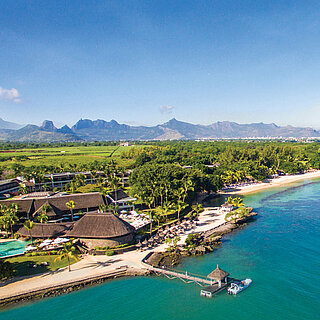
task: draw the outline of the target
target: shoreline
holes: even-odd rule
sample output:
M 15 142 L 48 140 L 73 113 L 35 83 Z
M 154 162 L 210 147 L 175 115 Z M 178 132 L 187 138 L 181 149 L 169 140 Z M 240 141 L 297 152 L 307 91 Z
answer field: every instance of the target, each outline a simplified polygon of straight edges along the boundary
M 49 297 L 53 297 L 77 291 L 85 288 L 91 286 L 103 283 L 109 280 L 116 279 L 123 277 L 129 277 L 142 276 L 147 275 L 149 271 L 146 269 L 139 269 L 131 268 L 124 266 L 109 272 L 97 275 L 91 277 L 78 280 L 71 281 L 67 283 L 61 284 L 57 284 L 50 287 L 45 287 L 36 289 L 32 291 L 20 292 L 14 295 L 0 299 L 0 312 L 3 310 L 19 304 L 27 303 L 33 301 Z
M 146 255 L 150 252 L 164 252 L 169 245 L 165 243 L 144 251 L 132 251 L 110 257 L 106 256 L 97 256 L 85 255 L 83 259 L 71 266 L 71 272 L 66 268 L 33 276 L 27 276 L 19 278 L 12 278 L 4 282 L 0 283 L 0 306 L 4 301 L 20 294 L 24 294 L 28 292 L 41 291 L 57 286 L 66 286 L 75 281 L 84 281 L 89 278 L 104 274 L 110 273 L 125 267 L 137 270 L 145 271 L 145 267 L 141 262 Z M 198 225 L 193 229 L 186 231 L 181 237 L 180 243 L 184 241 L 188 234 L 193 233 L 204 232 L 218 227 L 225 223 L 224 216 L 217 207 L 207 207 L 199 216 Z
M 80 261 L 72 265 L 72 271 L 68 272 L 67 268 L 60 269 L 56 271 L 43 274 L 36 275 L 32 277 L 13 278 L 4 282 L 0 283 L 0 303 L 2 311 L 7 306 L 17 302 L 27 301 L 71 292 L 93 284 L 104 282 L 100 279 L 113 279 L 109 275 L 120 270 L 127 269 L 134 270 L 135 274 L 130 273 L 121 274 L 125 277 L 135 275 L 141 275 L 149 272 L 141 262 L 146 255 L 151 252 L 156 252 L 160 253 L 166 251 L 168 244 L 162 244 L 154 248 L 149 249 L 145 251 L 133 251 L 109 257 L 105 256 L 91 256 L 87 255 Z M 274 179 L 267 183 L 261 183 L 253 185 L 245 186 L 235 190 L 231 189 L 217 193 L 221 195 L 236 194 L 247 194 L 260 191 L 274 187 L 279 187 L 295 182 L 317 178 L 320 178 L 320 170 L 299 175 L 285 176 Z M 179 244 L 183 243 L 188 235 L 194 233 L 204 233 L 216 230 L 225 224 L 224 215 L 219 209 L 219 207 L 206 207 L 204 211 L 199 215 L 199 220 L 195 228 L 185 232 L 180 238 Z M 88 281 L 88 280 L 97 278 L 97 281 Z M 14 299 L 20 296 L 24 298 Z M 75 289 L 66 289 L 71 287 Z
M 237 189 L 231 189 L 217 192 L 222 195 L 230 195 L 237 194 L 242 195 L 262 191 L 271 188 L 277 187 L 281 187 L 289 184 L 305 180 L 320 178 L 320 170 L 316 170 L 318 171 L 311 172 L 295 175 L 291 175 L 281 176 L 277 178 L 270 179 L 270 182 L 263 182 L 245 186 L 236 188 Z

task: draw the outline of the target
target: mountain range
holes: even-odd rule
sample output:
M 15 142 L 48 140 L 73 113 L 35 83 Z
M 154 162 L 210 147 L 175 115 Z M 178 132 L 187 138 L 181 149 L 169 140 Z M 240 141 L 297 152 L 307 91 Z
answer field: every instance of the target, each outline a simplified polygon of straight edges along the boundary
M 308 127 L 278 126 L 274 123 L 268 124 L 262 123 L 240 124 L 228 121 L 217 122 L 210 125 L 200 125 L 179 121 L 174 118 L 165 123 L 154 126 L 132 126 L 125 124 L 119 124 L 116 120 L 107 121 L 98 119 L 98 120 L 81 119 L 74 125 L 71 128 L 66 125 L 60 128 L 56 128 L 53 122 L 49 120 L 45 120 L 41 126 L 32 125 L 30 124 L 23 126 L 6 121 L 0 118 L 0 141 L 41 142 L 91 141 L 124 140 L 187 140 L 206 139 L 229 138 L 290 138 L 297 138 L 320 137 L 320 132 Z

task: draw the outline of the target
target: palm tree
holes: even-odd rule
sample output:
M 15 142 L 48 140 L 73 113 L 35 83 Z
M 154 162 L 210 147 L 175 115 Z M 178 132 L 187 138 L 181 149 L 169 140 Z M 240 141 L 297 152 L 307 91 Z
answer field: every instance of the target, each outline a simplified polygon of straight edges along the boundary
M 111 204 L 107 207 L 114 213 L 112 214 L 117 215 L 118 209 L 119 211 L 119 206 L 116 204 L 117 205 Z
M 237 198 L 233 198 L 231 203 L 236 207 L 237 207 L 239 208 L 244 206 L 243 200 L 239 197 L 235 197 Z
M 66 207 L 70 209 L 71 213 L 71 216 L 73 222 L 73 209 L 75 208 L 76 204 L 73 200 L 70 200 L 70 201 L 66 203 Z
M 19 209 L 19 205 L 15 203 L 11 204 L 7 207 L 7 208 L 5 216 L 6 216 L 7 223 L 9 224 L 12 237 L 13 237 L 13 225 L 17 222 L 19 221 L 17 214 L 17 213 Z
M 178 216 L 177 218 L 179 221 L 180 217 L 180 212 L 188 206 L 187 204 L 182 201 L 179 200 L 177 206 L 176 205 Z
M 19 186 L 19 193 L 23 194 L 27 194 L 28 193 L 28 189 L 25 184 L 21 183 Z
M 0 218 L 0 223 L 6 231 L 8 234 L 10 230 L 10 232 L 12 237 L 13 237 L 13 225 L 19 220 L 14 209 L 11 206 L 7 207 L 3 206 L 1 207 L 2 215 Z
M 43 239 L 44 237 L 43 224 L 47 222 L 49 217 L 48 218 L 47 212 L 48 212 L 47 210 L 49 209 L 43 208 L 42 207 L 42 211 L 40 211 L 37 215 L 36 220 L 40 222 L 41 223 L 42 233 Z M 44 207 L 46 205 L 42 206 Z
M 31 245 L 33 242 L 31 231 L 32 227 L 33 229 L 34 223 L 34 222 L 30 220 L 26 220 L 24 223 L 24 227 L 29 231 L 29 233 L 31 240 Z
M 170 209 L 172 209 L 173 205 L 173 204 L 169 202 L 165 202 L 162 207 L 162 209 L 165 215 L 165 220 L 167 220 L 167 216 Z
M 186 180 L 184 180 L 183 185 L 184 192 L 183 194 L 182 201 L 185 202 L 185 199 L 188 193 L 188 191 L 194 191 L 194 185 L 192 180 L 188 179 Z
M 99 211 L 102 213 L 107 211 L 108 207 L 109 206 L 100 204 L 99 207 Z
M 147 214 L 148 214 L 150 221 L 150 237 L 152 233 L 152 223 L 155 215 L 154 214 L 154 210 L 150 209 L 151 210 L 148 210 Z
M 67 258 L 68 262 L 69 273 L 71 270 L 70 263 L 70 259 L 76 259 L 78 258 L 78 254 L 75 247 L 70 243 L 65 243 L 67 244 L 64 244 L 62 249 L 60 250 L 59 255 L 55 260 L 55 261 L 60 260 L 60 261 L 66 258 Z
M 109 181 L 111 189 L 112 188 L 113 188 L 115 195 L 115 203 L 117 200 L 117 193 L 116 191 L 120 183 L 121 179 L 116 176 L 112 176 L 114 177 L 111 177 Z
M 196 212 L 196 216 L 201 212 L 205 211 L 204 210 L 203 205 L 199 203 L 198 203 L 192 207 L 194 212 Z
M 232 204 L 233 203 L 233 199 L 230 195 L 225 202 L 225 204 Z
M 160 225 L 160 222 L 164 221 L 163 220 L 163 209 L 160 205 L 160 207 L 157 207 L 154 211 L 154 215 L 153 215 L 155 222 L 159 223 L 158 224 L 158 229 Z

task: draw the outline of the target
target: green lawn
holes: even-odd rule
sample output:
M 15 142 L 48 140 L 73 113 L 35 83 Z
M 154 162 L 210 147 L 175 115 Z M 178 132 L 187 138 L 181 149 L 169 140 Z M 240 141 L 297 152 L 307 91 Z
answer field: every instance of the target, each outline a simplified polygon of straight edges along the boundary
M 54 271 L 61 268 L 68 266 L 68 262 L 67 259 L 59 260 L 55 261 L 57 255 L 45 256 L 24 256 L 12 257 L 5 260 L 13 264 L 14 272 L 14 276 L 24 276 L 42 273 L 50 271 Z M 80 259 L 72 259 L 71 264 L 75 263 Z M 41 265 L 42 262 L 47 262 L 49 264 L 47 266 Z M 37 268 L 32 266 L 37 265 Z

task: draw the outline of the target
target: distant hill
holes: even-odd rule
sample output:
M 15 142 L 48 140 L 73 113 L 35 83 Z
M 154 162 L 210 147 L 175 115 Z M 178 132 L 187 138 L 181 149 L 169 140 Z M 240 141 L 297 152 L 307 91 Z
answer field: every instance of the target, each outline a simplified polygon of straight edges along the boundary
M 234 138 L 297 138 L 320 137 L 320 132 L 311 128 L 302 128 L 290 126 L 278 126 L 274 123 L 268 124 L 262 123 L 240 124 L 233 122 L 226 121 L 214 123 L 210 125 L 198 125 L 180 121 L 173 119 L 163 124 L 149 127 L 145 126 L 132 126 L 124 124 L 120 124 L 114 120 L 109 121 L 101 120 L 80 119 L 77 123 L 70 128 L 66 125 L 59 129 L 55 127 L 54 123 L 49 120 L 45 120 L 41 126 L 31 125 L 15 130 L 0 127 L 0 141 L 54 142 L 77 141 L 94 141 L 117 140 L 171 140 L 188 139 L 192 140 L 197 139 Z
M 0 118 L 0 129 L 10 129 L 15 130 L 19 129 L 23 127 L 24 126 L 16 123 L 15 123 L 3 120 L 4 119 Z
M 78 141 L 82 139 L 78 137 L 72 132 L 68 133 L 60 132 L 60 129 L 56 129 L 56 128 L 44 123 L 41 127 L 34 125 L 28 125 L 20 129 L 16 130 L 5 130 L 0 131 L 0 140 L 4 141 L 27 142 L 59 142 Z
M 157 127 L 131 126 L 124 124 L 120 124 L 116 121 L 112 120 L 108 122 L 104 120 L 97 120 L 93 121 L 88 119 L 81 119 L 71 128 L 76 135 L 86 140 L 151 140 L 156 139 L 163 134 L 163 130 Z

